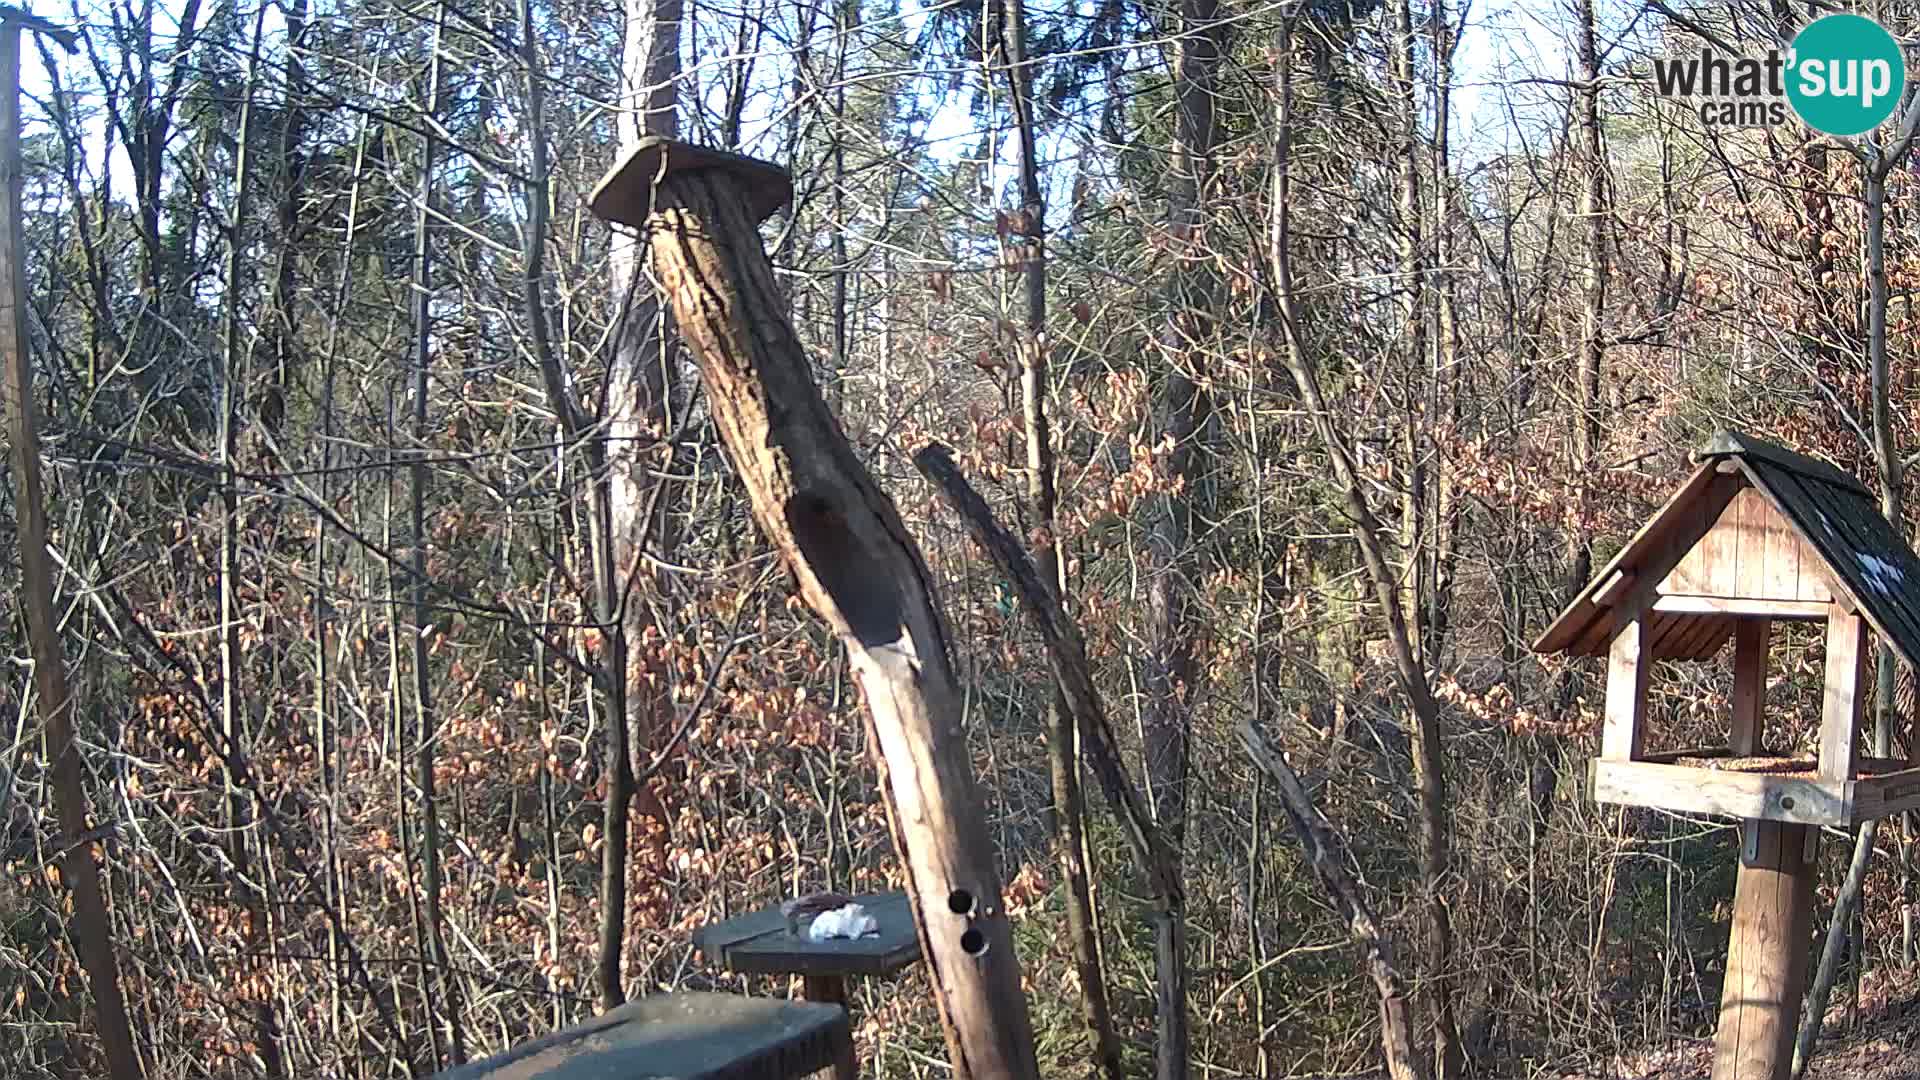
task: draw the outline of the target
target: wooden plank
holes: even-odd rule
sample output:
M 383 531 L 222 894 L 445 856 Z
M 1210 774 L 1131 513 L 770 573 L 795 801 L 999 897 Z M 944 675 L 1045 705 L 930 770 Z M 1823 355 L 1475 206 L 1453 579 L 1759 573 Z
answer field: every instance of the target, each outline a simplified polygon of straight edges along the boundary
M 1864 711 L 1863 678 L 1866 664 L 1865 621 L 1858 615 L 1836 612 L 1828 621 L 1821 728 L 1820 726 L 1818 775 L 1825 779 L 1848 779 L 1852 777 L 1860 722 Z
M 1666 645 L 1677 639 L 1677 635 L 1683 630 L 1686 620 L 1682 617 L 1646 612 L 1643 617 L 1645 623 L 1641 643 L 1643 651 L 1648 655 L 1657 658 L 1664 655 L 1663 650 Z
M 1609 654 L 1606 699 L 1601 754 L 1606 759 L 1628 761 L 1638 759 L 1643 749 L 1645 733 L 1644 717 L 1648 682 L 1653 659 L 1650 651 L 1643 650 L 1642 640 L 1646 627 L 1645 617 L 1636 616 L 1614 637 Z
M 1760 754 L 1763 730 L 1767 664 L 1771 622 L 1766 619 L 1740 619 L 1735 626 L 1735 671 L 1729 749 L 1733 756 L 1744 757 Z
M 830 939 L 816 943 L 804 935 L 789 934 L 778 904 L 697 930 L 693 939 L 703 955 L 730 971 L 770 974 L 798 974 L 815 977 L 888 976 L 922 958 L 909 899 L 904 892 L 856 895 L 852 900 L 866 908 L 879 926 L 879 933 L 856 939 Z
M 1652 605 L 1656 612 L 1694 615 L 1707 614 L 1760 617 L 1770 619 L 1798 619 L 1802 620 L 1826 618 L 1833 609 L 1831 603 L 1797 600 L 1705 595 L 1661 594 Z
M 1790 599 L 1810 599 L 1802 593 L 1800 564 L 1803 544 L 1792 526 L 1757 487 L 1748 490 L 1761 507 L 1760 529 L 1764 554 L 1761 595 L 1771 598 Z
M 1737 584 L 1733 595 L 1749 597 L 1768 597 L 1766 526 L 1770 511 L 1765 505 L 1763 496 L 1750 486 L 1739 491 L 1730 507 L 1735 516 L 1736 528 L 1734 538 L 1736 557 Z
M 1712 569 L 1709 552 L 1703 537 L 1702 542 L 1696 544 L 1686 552 L 1660 583 L 1660 591 L 1683 593 L 1709 593 L 1713 591 Z
M 1855 807 L 1853 817 L 1853 824 L 1920 809 L 1920 768 L 1908 768 L 1863 778 L 1855 782 Z
M 1815 867 L 1806 857 L 1807 826 L 1769 821 L 1750 821 L 1742 827 L 1754 832 L 1754 858 L 1743 858 L 1738 877 L 1712 1076 L 1713 1080 L 1788 1080 L 1806 979 Z
M 1658 808 L 1672 811 L 1845 827 L 1852 822 L 1853 795 L 1851 782 L 1829 781 L 1807 776 L 1780 776 L 1650 763 L 1595 759 L 1591 767 L 1596 802 Z
M 1731 597 L 1742 595 L 1738 556 L 1743 525 L 1742 514 L 1743 505 L 1739 495 L 1747 489 L 1742 476 L 1742 490 L 1736 492 L 1719 514 L 1698 547 L 1707 553 L 1707 588 L 1691 591 L 1706 595 Z
M 1728 747 L 1717 747 L 1699 747 L 1645 754 L 1641 761 L 1652 764 L 1672 764 L 1682 758 L 1707 759 L 1732 757 Z
M 1699 660 L 1709 658 L 1726 639 L 1730 631 L 1731 621 L 1728 617 L 1706 616 L 1682 616 L 1683 631 L 1668 649 L 1655 653 L 1656 656 L 1680 659 Z

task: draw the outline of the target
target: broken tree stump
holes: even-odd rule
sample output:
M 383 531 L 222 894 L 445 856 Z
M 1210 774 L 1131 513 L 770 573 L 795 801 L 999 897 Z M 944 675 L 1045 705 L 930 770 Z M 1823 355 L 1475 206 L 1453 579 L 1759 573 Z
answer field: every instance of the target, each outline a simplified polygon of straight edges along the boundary
M 878 742 L 915 918 L 956 1072 L 959 1077 L 1036 1077 L 1032 1028 L 992 850 L 961 724 L 961 700 L 948 656 L 948 632 L 930 574 L 891 501 L 860 462 L 814 382 L 804 350 L 788 320 L 756 225 L 791 198 L 791 179 L 769 163 L 662 138 L 645 139 L 596 187 L 591 206 L 598 216 L 643 230 L 651 266 L 698 365 L 716 426 L 749 494 L 754 517 L 797 580 L 800 595 L 842 642 L 866 700 Z

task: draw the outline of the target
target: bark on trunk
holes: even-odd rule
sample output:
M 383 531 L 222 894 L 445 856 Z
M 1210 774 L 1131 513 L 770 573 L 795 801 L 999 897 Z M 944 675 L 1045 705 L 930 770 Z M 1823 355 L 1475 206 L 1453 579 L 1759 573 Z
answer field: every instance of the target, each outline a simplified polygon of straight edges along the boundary
M 737 182 L 710 169 L 669 174 L 654 195 L 648 250 L 680 330 L 695 354 L 721 438 L 748 491 L 754 517 L 794 574 L 803 600 L 836 632 L 863 692 L 888 769 L 893 816 L 902 838 L 916 920 L 958 1077 L 1036 1077 L 1032 1027 L 962 726 L 963 707 L 948 656 L 948 633 L 929 571 L 890 500 L 859 461 L 813 381 L 802 345 L 783 316 L 770 265 Z
M 1055 541 L 1056 496 L 1053 449 L 1047 404 L 1048 374 L 1046 307 L 1045 203 L 1039 177 L 1032 71 L 1026 54 L 1027 28 L 1024 0 L 1008 0 L 1005 51 L 1014 118 L 1021 149 L 1020 184 L 1022 207 L 1008 242 L 1018 245 L 1025 304 L 1025 332 L 1019 343 L 1028 511 L 1032 525 L 1040 533 L 1039 570 L 1043 579 L 1064 599 L 1066 586 Z M 1047 702 L 1048 751 L 1057 855 L 1062 868 L 1070 945 L 1082 993 L 1083 1014 L 1100 1066 L 1110 1080 L 1122 1080 L 1122 1062 L 1098 948 L 1090 884 L 1093 869 L 1085 839 L 1084 809 L 1074 725 L 1058 684 Z
M 1158 425 L 1162 438 L 1172 441 L 1167 480 L 1177 488 L 1163 495 L 1148 534 L 1146 698 L 1143 738 L 1150 801 L 1163 837 L 1177 867 L 1184 845 L 1192 697 L 1196 689 L 1193 650 L 1194 627 L 1189 612 L 1197 569 L 1193 549 L 1193 502 L 1204 495 L 1194 444 L 1208 420 L 1209 399 L 1195 379 L 1209 367 L 1204 345 L 1210 334 L 1211 279 L 1204 235 L 1205 203 L 1217 133 L 1214 102 L 1216 72 L 1222 49 L 1217 0 L 1180 0 L 1174 63 L 1175 137 L 1169 192 L 1169 226 L 1173 263 L 1167 280 L 1169 313 L 1162 346 L 1170 363 L 1161 391 Z M 1155 934 L 1157 1025 L 1156 1075 L 1161 1080 L 1178 1080 L 1188 1074 L 1190 1053 L 1184 913 L 1178 904 L 1158 916 Z
M 7 350 L 1 406 L 7 415 L 12 474 L 18 485 L 15 496 L 22 589 L 37 707 L 43 723 L 61 846 L 61 881 L 72 889 L 73 915 L 65 930 L 86 975 L 109 1073 L 113 1080 L 139 1080 L 145 1074 L 134 1042 L 121 989 L 111 927 L 94 850 L 81 765 L 73 730 L 74 699 L 70 692 L 53 604 L 54 573 L 49 553 L 25 316 L 24 247 L 21 234 L 23 167 L 20 145 L 20 26 L 10 18 L 0 25 L 0 180 L 6 202 L 0 209 L 0 336 L 0 348 Z

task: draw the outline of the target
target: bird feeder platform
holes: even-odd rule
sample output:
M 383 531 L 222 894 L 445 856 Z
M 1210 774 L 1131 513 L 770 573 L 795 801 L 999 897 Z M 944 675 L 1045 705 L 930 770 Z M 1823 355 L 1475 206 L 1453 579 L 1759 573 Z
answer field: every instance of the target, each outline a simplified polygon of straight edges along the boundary
M 678 1080 L 778 1080 L 814 1076 L 836 1067 L 851 1077 L 853 1055 L 849 1020 L 844 1009 L 829 1005 L 715 993 L 684 992 L 652 995 L 625 1004 L 587 1022 L 438 1075 L 437 1080 L 593 1080 L 663 1078 Z
M 814 942 L 803 931 L 793 935 L 778 904 L 696 930 L 694 941 L 702 955 L 733 973 L 802 975 L 807 1000 L 845 1002 L 845 979 L 851 976 L 886 977 L 920 961 L 922 954 L 907 894 L 900 891 L 853 896 L 851 901 L 865 908 L 878 925 L 879 933 L 855 939 L 835 938 Z

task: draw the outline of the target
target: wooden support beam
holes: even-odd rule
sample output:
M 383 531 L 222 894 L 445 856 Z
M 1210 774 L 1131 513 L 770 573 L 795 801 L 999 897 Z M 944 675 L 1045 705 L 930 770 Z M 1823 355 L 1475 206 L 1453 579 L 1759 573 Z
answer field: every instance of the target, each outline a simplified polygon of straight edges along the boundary
M 1657 808 L 1674 811 L 1844 827 L 1854 823 L 1853 786 L 1850 782 L 1700 768 L 1646 762 L 1597 759 L 1591 763 L 1595 801 L 1606 803 Z
M 1599 606 L 1611 606 L 1625 596 L 1637 579 L 1635 574 L 1627 568 L 1621 568 L 1613 571 L 1593 595 L 1592 602 Z
M 1735 626 L 1735 668 L 1729 749 L 1734 757 L 1756 756 L 1761 752 L 1766 684 L 1766 676 L 1771 620 L 1757 619 L 1741 619 Z
M 1644 714 L 1650 668 L 1653 661 L 1651 651 L 1642 648 L 1647 625 L 1644 616 L 1637 613 L 1619 630 L 1610 647 L 1601 755 L 1604 759 L 1629 761 L 1640 759 L 1644 744 Z
M 1663 613 L 1702 615 L 1730 615 L 1734 616 L 1809 620 L 1829 617 L 1835 606 L 1827 601 L 1789 600 L 1681 594 L 1662 594 L 1653 601 L 1652 610 Z
M 1807 973 L 1815 865 L 1807 856 L 1809 825 L 1750 820 L 1742 823 L 1747 836 L 1737 880 L 1726 976 L 1716 1040 L 1712 1080 L 1788 1080 Z
M 1862 692 L 1867 651 L 1865 647 L 1866 621 L 1858 615 L 1835 611 L 1828 622 L 1817 774 L 1824 779 L 1848 779 L 1852 777 L 1865 696 Z

